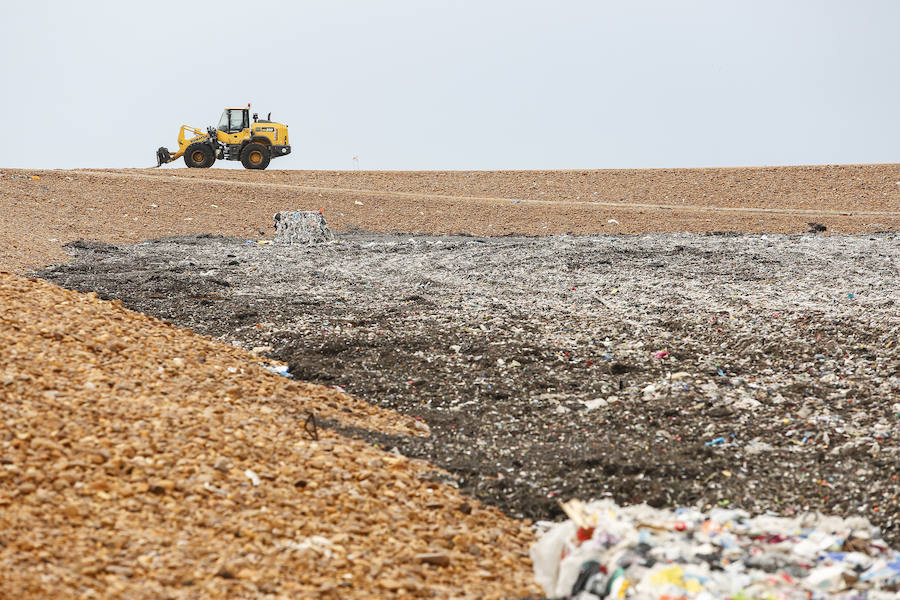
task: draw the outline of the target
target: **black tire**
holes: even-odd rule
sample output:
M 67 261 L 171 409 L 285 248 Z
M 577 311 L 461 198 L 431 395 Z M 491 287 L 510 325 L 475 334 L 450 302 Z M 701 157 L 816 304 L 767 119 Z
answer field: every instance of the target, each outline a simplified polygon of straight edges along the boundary
M 200 143 L 195 143 L 188 147 L 184 154 L 184 162 L 190 168 L 209 168 L 215 161 L 215 155 L 212 148 L 208 144 Z
M 241 162 L 246 169 L 264 170 L 269 165 L 271 158 L 270 151 L 265 145 L 258 143 L 250 143 L 241 151 Z

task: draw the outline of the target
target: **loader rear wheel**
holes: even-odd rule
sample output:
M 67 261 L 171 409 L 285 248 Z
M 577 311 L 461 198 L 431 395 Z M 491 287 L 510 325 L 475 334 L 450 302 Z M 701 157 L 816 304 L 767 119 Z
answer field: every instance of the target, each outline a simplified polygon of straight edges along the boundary
M 191 168 L 209 168 L 215 161 L 215 156 L 211 147 L 207 144 L 197 143 L 189 146 L 185 152 L 184 157 L 184 161 L 187 166 Z
M 245 147 L 241 153 L 241 162 L 246 169 L 255 169 L 260 170 L 264 169 L 269 165 L 271 158 L 269 150 L 266 146 L 258 143 L 250 143 Z

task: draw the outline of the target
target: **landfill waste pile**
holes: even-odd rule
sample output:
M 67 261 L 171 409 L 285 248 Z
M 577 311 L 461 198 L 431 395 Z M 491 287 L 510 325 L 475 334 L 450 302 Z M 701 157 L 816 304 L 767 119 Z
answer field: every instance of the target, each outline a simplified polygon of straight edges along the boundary
M 241 239 L 187 236 L 103 249 L 71 248 L 78 260 L 40 273 L 60 285 L 122 300 L 125 305 L 245 348 L 271 348 L 264 354 L 288 364 L 295 378 L 343 388 L 374 403 L 424 420 L 429 437 L 393 436 L 369 430 L 346 432 L 445 468 L 456 476 L 460 489 L 516 517 L 551 520 L 560 516 L 558 499 L 585 496 L 663 507 L 727 504 L 753 513 L 863 515 L 879 526 L 891 546 L 900 547 L 900 283 L 897 279 L 900 236 L 888 234 L 562 236 L 489 238 L 355 233 L 338 235 L 335 244 L 258 246 Z
M 743 510 L 715 508 L 705 513 L 691 508 L 655 509 L 643 504 L 623 507 L 608 499 L 583 504 L 575 498 L 561 506 L 570 519 L 562 523 L 537 523 L 546 530 L 531 549 L 536 579 L 549 597 L 585 600 L 609 598 L 743 600 L 754 598 L 791 599 L 826 598 L 851 599 L 884 599 L 900 597 L 900 554 L 880 539 L 879 530 L 862 517 L 842 518 L 811 513 L 789 518 L 766 515 L 752 516 Z
M 421 435 L 410 418 L 366 404 L 336 390 L 297 382 L 266 370 L 261 357 L 172 326 L 88 294 L 79 294 L 36 280 L 0 273 L 0 496 L 0 596 L 3 600 L 120 598 L 249 599 L 416 597 L 457 598 L 520 598 L 537 592 L 527 548 L 534 538 L 529 523 L 513 520 L 442 482 L 445 476 L 431 465 L 336 434 L 329 424 L 350 424 L 412 436 Z
M 274 224 L 276 231 L 274 241 L 278 243 L 289 244 L 310 244 L 327 242 L 334 239 L 334 235 L 328 227 L 322 212 L 308 211 L 283 211 L 274 214 Z

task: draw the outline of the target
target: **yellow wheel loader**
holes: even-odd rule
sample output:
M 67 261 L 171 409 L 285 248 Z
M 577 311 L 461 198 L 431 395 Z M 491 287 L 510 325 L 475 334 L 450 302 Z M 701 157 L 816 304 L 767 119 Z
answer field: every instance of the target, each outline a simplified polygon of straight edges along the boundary
M 225 108 L 217 127 L 209 127 L 206 131 L 183 124 L 178 135 L 178 149 L 174 154 L 164 147 L 157 149 L 157 166 L 174 161 L 183 156 L 185 164 L 191 168 L 207 168 L 213 165 L 216 159 L 233 160 L 240 160 L 246 169 L 265 169 L 269 164 L 271 159 L 289 154 L 291 150 L 288 137 L 287 125 L 270 121 L 271 112 L 265 120 L 259 119 L 257 113 L 253 113 L 253 123 L 250 122 L 250 103 L 244 108 Z

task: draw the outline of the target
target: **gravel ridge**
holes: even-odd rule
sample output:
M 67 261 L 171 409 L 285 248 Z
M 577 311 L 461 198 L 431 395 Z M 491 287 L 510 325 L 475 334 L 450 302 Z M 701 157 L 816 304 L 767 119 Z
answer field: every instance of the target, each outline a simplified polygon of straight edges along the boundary
M 302 426 L 309 411 L 349 424 L 403 432 L 406 420 L 395 413 L 370 407 L 332 390 L 296 383 L 257 367 L 258 356 L 177 328 L 89 294 L 79 294 L 39 281 L 0 272 L 0 412 L 0 598 L 265 598 L 475 597 L 521 597 L 535 592 L 527 550 L 533 535 L 527 522 L 512 520 L 438 481 L 441 474 L 431 466 L 319 428 L 317 441 Z

